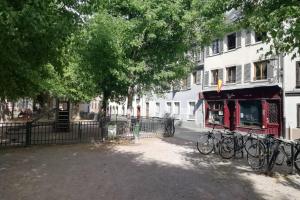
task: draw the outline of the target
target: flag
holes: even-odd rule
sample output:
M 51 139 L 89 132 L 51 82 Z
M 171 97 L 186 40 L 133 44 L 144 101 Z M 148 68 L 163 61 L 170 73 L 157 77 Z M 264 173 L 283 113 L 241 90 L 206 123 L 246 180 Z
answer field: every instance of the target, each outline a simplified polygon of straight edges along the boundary
M 219 93 L 221 91 L 222 85 L 222 80 L 218 80 L 217 87 L 217 92 Z

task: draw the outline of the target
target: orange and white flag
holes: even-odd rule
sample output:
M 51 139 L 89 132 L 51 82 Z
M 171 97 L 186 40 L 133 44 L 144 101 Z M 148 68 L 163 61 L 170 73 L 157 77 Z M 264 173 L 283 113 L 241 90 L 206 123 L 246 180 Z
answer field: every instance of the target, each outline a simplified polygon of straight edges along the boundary
M 218 80 L 217 87 L 217 92 L 219 93 L 221 91 L 222 85 L 223 84 L 222 80 Z

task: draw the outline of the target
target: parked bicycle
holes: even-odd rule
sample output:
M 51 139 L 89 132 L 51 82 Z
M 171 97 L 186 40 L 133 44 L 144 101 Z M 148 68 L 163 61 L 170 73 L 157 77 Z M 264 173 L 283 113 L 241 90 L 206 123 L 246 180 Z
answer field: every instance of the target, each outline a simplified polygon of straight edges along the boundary
M 300 143 L 299 139 L 294 142 L 286 142 L 276 138 L 274 148 L 267 167 L 267 173 L 270 173 L 274 167 L 275 163 L 277 165 L 283 165 L 284 161 L 289 167 L 295 167 L 298 173 L 300 173 Z M 288 150 L 288 146 L 290 150 L 289 152 Z
M 170 117 L 166 117 L 168 118 L 165 118 L 164 123 L 164 137 L 170 137 L 174 136 L 175 130 L 175 126 L 174 119 Z
M 247 155 L 247 161 L 250 166 L 253 170 L 259 170 L 263 168 L 265 164 L 266 161 L 268 161 L 271 155 L 273 147 L 275 143 L 275 139 L 273 134 L 267 134 L 265 137 L 257 136 L 257 142 L 253 144 L 248 148 Z
M 233 157 L 238 153 L 242 154 L 242 158 L 244 153 L 244 148 L 247 153 L 248 153 L 248 148 L 252 145 L 257 141 L 256 138 L 253 137 L 253 130 L 251 129 L 246 135 L 242 135 L 237 133 L 233 131 L 227 134 L 230 137 L 224 137 L 220 142 L 220 156 L 225 159 L 229 159 Z
M 198 151 L 202 154 L 207 155 L 213 152 L 214 151 L 215 153 L 219 153 L 219 142 L 224 138 L 227 133 L 226 128 L 224 128 L 224 132 L 215 130 L 215 128 L 217 124 L 213 124 L 213 126 L 212 130 L 200 135 L 198 139 L 196 144 Z M 219 135 L 220 135 L 220 137 L 216 136 Z

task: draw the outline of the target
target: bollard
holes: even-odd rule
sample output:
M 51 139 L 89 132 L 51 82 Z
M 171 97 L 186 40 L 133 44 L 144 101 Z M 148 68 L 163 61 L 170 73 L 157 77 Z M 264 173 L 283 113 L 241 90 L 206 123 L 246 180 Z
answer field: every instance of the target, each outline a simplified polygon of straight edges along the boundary
M 138 122 L 137 122 L 134 127 L 133 130 L 134 137 L 136 145 L 138 142 L 139 144 L 139 140 L 140 126 Z

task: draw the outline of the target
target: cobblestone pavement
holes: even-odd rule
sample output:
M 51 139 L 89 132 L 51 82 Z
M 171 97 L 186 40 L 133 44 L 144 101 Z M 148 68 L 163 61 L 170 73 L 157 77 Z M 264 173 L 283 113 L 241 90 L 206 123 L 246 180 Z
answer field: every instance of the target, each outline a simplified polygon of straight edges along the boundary
M 269 177 L 254 172 L 245 164 L 244 160 L 223 160 L 214 155 L 203 156 L 196 152 L 194 142 L 190 140 L 184 140 L 176 134 L 176 138 L 159 138 L 143 139 L 137 144 L 130 143 L 116 144 L 70 145 L 45 146 L 37 147 L 10 149 L 0 152 L 0 200 L 7 200 L 38 200 L 51 199 L 62 200 L 103 199 L 130 200 L 134 199 L 138 200 L 201 199 L 270 199 L 274 200 L 293 199 L 299 199 L 300 193 L 300 181 L 299 176 L 295 175 Z

